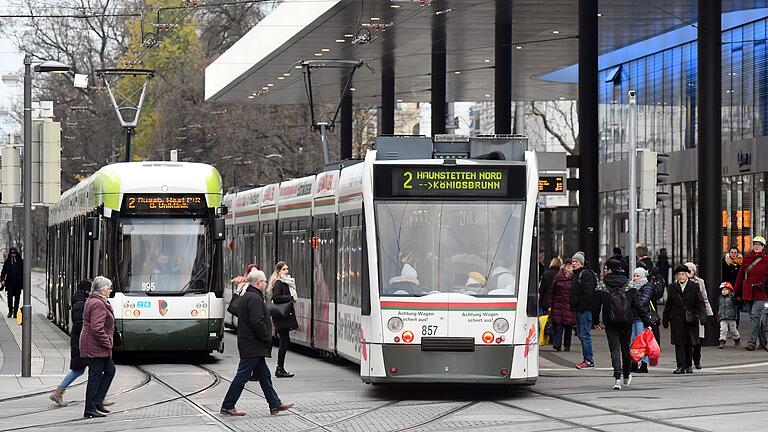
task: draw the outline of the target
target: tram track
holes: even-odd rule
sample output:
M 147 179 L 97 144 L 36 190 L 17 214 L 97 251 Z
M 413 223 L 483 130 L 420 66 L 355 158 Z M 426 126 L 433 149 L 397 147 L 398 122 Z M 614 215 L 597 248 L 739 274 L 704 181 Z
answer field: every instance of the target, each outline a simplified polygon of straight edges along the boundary
M 110 414 L 101 421 L 112 421 L 111 417 L 119 414 L 130 413 L 165 404 L 182 400 L 193 405 L 197 411 L 209 418 L 216 420 L 216 422 L 224 426 L 227 430 L 238 431 L 217 418 L 211 413 L 195 402 L 190 400 L 189 398 L 204 392 L 218 385 L 220 381 L 218 374 L 211 374 L 206 368 L 196 365 L 189 365 L 205 370 L 214 378 L 212 381 L 204 386 L 187 393 L 182 393 L 159 377 L 157 373 L 148 370 L 144 367 L 133 365 L 132 367 L 140 371 L 147 379 L 138 386 L 128 390 L 133 391 L 145 386 L 154 381 L 177 394 L 177 396 L 130 408 L 119 410 L 112 410 Z M 4 428 L 0 427 L 0 431 L 12 431 L 28 429 L 56 427 L 82 422 L 91 423 L 99 422 L 99 420 L 89 419 L 78 417 L 73 419 L 44 423 L 26 425 L 8 428 Z M 13 416 L 17 418 L 35 413 L 27 412 L 26 413 Z M 37 414 L 44 412 L 61 408 L 56 407 L 37 412 Z M 125 394 L 127 390 L 114 394 L 112 395 Z M 200 412 L 201 409 L 206 412 Z

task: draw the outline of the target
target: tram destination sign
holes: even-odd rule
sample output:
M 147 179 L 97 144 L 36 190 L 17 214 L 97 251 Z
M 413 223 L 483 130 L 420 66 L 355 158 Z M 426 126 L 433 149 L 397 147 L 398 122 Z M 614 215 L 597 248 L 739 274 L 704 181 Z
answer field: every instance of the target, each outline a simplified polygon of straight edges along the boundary
M 133 215 L 145 215 L 149 216 L 160 215 L 200 215 L 205 213 L 207 209 L 207 203 L 204 194 L 125 194 L 121 208 L 121 213 L 126 216 Z
M 509 165 L 503 166 L 486 166 L 482 165 L 464 166 L 459 165 L 447 166 L 410 166 L 380 165 L 375 168 L 376 197 L 404 198 L 408 197 L 435 198 L 498 199 L 525 199 L 526 173 L 524 166 Z

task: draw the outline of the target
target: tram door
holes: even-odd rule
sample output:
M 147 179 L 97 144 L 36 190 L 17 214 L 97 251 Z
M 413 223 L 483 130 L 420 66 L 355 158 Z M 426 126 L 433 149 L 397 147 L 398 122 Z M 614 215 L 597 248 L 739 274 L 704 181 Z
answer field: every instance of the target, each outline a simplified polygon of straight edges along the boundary
M 316 348 L 332 352 L 335 348 L 335 330 L 334 326 L 336 291 L 336 259 L 335 214 L 317 216 L 313 220 L 312 255 L 312 330 L 312 345 Z

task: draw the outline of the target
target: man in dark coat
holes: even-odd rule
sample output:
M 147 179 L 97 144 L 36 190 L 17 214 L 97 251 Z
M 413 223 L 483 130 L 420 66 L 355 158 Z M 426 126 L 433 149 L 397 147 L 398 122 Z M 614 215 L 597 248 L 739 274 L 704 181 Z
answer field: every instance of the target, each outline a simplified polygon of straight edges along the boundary
M 750 330 L 748 342 L 745 347 L 747 350 L 754 351 L 757 345 L 759 328 L 758 328 L 760 317 L 763 308 L 763 304 L 768 298 L 768 287 L 766 287 L 766 280 L 768 280 L 768 257 L 765 251 L 766 241 L 764 237 L 760 236 L 756 236 L 753 240 L 753 249 L 745 255 L 734 286 L 735 290 L 734 294 L 739 302 L 743 301 L 747 303 L 750 314 Z
M 266 284 L 266 278 L 263 272 L 259 270 L 253 270 L 248 274 L 247 279 L 249 285 L 241 296 L 239 308 L 237 334 L 240 361 L 237 372 L 225 396 L 220 412 L 225 415 L 236 416 L 244 416 L 244 412 L 236 410 L 235 406 L 246 384 L 254 371 L 259 377 L 259 382 L 270 409 L 270 414 L 276 414 L 292 407 L 294 403 L 282 403 L 272 385 L 270 371 L 265 358 L 271 357 L 272 341 L 272 325 L 264 295 L 264 291 Z
M 573 255 L 571 262 L 574 270 L 574 275 L 569 299 L 571 304 L 571 308 L 576 314 L 578 336 L 582 344 L 583 361 L 575 366 L 578 369 L 582 369 L 594 367 L 591 337 L 592 314 L 591 307 L 597 282 L 597 277 L 595 273 L 585 267 L 585 258 L 583 253 L 578 252 Z
M 677 265 L 674 271 L 674 275 L 677 280 L 669 285 L 667 301 L 663 312 L 662 323 L 664 328 L 671 328 L 670 342 L 675 346 L 677 369 L 672 373 L 677 374 L 693 373 L 692 365 L 693 359 L 693 346 L 699 342 L 699 322 L 687 322 L 686 317 L 686 310 L 691 314 L 695 314 L 699 321 L 703 321 L 706 315 L 705 304 L 699 287 L 690 277 L 690 271 L 686 265 Z
M 19 307 L 20 294 L 23 289 L 23 260 L 17 248 L 13 247 L 9 249 L 9 254 L 3 265 L 0 275 L 0 279 L 7 291 L 8 303 L 9 312 L 7 318 L 15 318 Z

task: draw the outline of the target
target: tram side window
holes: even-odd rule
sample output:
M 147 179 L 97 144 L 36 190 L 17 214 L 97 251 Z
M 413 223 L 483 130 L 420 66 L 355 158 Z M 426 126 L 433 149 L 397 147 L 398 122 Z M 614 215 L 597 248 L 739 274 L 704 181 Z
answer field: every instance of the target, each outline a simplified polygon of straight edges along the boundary
M 335 241 L 334 222 L 332 217 L 325 217 L 317 220 L 315 236 L 317 236 L 318 246 L 314 253 L 313 273 L 314 277 L 314 283 L 316 287 L 316 295 L 320 295 L 324 300 L 335 301 L 335 294 L 333 276 L 335 269 Z
M 311 290 L 308 271 L 310 249 L 307 227 L 305 220 L 294 220 L 292 221 L 281 221 L 280 226 L 280 235 L 277 260 L 284 261 L 288 264 L 291 275 L 295 280 L 297 293 L 300 298 L 311 298 Z
M 266 275 L 270 275 L 274 271 L 274 267 L 277 261 L 275 259 L 274 253 L 275 249 L 274 242 L 274 222 L 268 222 L 262 225 L 262 241 L 261 246 L 262 250 L 261 254 L 262 260 L 261 265 L 262 263 Z
M 338 250 L 338 265 L 339 296 L 338 301 L 343 304 L 356 307 L 360 307 L 361 288 L 362 246 L 362 232 L 361 219 L 359 214 L 349 214 L 341 216 L 341 226 L 339 232 L 340 244 Z

